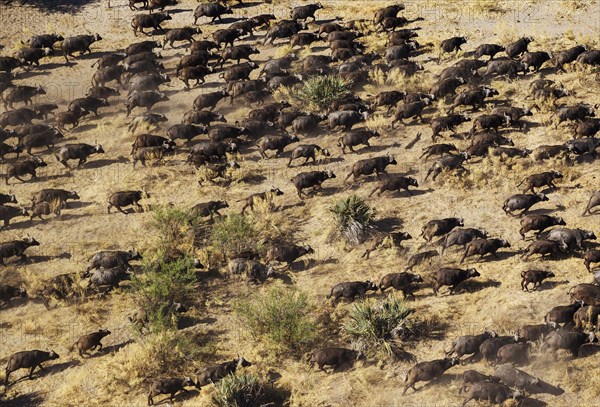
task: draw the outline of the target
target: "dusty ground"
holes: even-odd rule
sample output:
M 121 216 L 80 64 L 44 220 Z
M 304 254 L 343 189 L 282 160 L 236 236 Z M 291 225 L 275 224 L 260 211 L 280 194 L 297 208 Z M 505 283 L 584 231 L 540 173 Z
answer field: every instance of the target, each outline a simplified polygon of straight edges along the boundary
M 185 208 L 199 202 L 222 198 L 230 202 L 230 213 L 240 210 L 243 197 L 275 185 L 286 193 L 280 203 L 289 207 L 283 212 L 268 215 L 271 222 L 292 234 L 295 241 L 310 244 L 316 252 L 307 269 L 292 273 L 293 283 L 317 305 L 316 314 L 330 319 L 334 331 L 344 319 L 349 305 L 332 310 L 324 298 L 335 282 L 381 278 L 385 273 L 402 271 L 407 258 L 424 244 L 420 238 L 406 242 L 407 252 L 398 253 L 392 249 L 374 252 L 370 261 L 360 260 L 361 248 L 346 253 L 342 243 L 327 239 L 333 226 L 327 206 L 350 193 L 366 197 L 373 187 L 371 178 L 347 188 L 341 183 L 355 160 L 391 152 L 400 164 L 391 171 L 411 173 L 419 179 L 418 195 L 386 194 L 380 198 L 367 198 L 381 219 L 392 221 L 416 237 L 427 220 L 457 215 L 465 218 L 465 226 L 485 228 L 491 235 L 504 237 L 512 243 L 512 249 L 501 250 L 500 261 L 466 262 L 480 271 L 482 284 L 471 292 L 434 297 L 428 288 L 419 291 L 413 305 L 420 317 L 447 321 L 442 340 L 421 340 L 408 347 L 420 362 L 441 357 L 453 338 L 492 327 L 506 333 L 528 323 L 541 323 L 546 312 L 555 305 L 567 303 L 566 289 L 573 283 L 591 280 L 579 257 L 556 261 L 523 263 L 516 252 L 527 245 L 519 239 L 519 220 L 505 216 L 500 206 L 507 196 L 517 192 L 515 185 L 528 174 L 549 169 L 562 170 L 566 177 L 535 212 L 561 215 L 570 227 L 583 227 L 600 233 L 598 216 L 580 217 L 591 192 L 598 189 L 598 162 L 567 167 L 561 162 L 534 163 L 530 160 L 503 163 L 485 158 L 469 165 L 470 174 L 459 180 L 448 174 L 434 182 L 423 179 L 430 164 L 418 160 L 422 148 L 429 144 L 430 126 L 417 124 L 390 131 L 387 117 L 377 116 L 366 123 L 383 133 L 372 149 L 342 157 L 336 145 L 338 135 L 325 134 L 310 140 L 333 151 L 332 162 L 317 168 L 333 169 L 339 178 L 325 183 L 325 192 L 301 204 L 288 180 L 301 169 L 286 167 L 287 157 L 262 162 L 256 150 L 241 159 L 243 170 L 265 177 L 260 184 L 234 182 L 230 187 L 197 186 L 194 171 L 183 163 L 187 154 L 183 151 L 165 165 L 133 170 L 128 158 L 132 137 L 125 132 L 126 118 L 120 96 L 96 119 L 88 119 L 68 136 L 69 142 L 101 142 L 107 154 L 93 157 L 83 169 L 67 171 L 43 150 L 49 164 L 36 182 L 18 183 L 13 179 L 8 189 L 26 203 L 31 193 L 42 188 L 57 187 L 76 190 L 82 199 L 57 220 L 41 222 L 15 221 L 10 230 L 1 232 L 1 241 L 32 234 L 42 245 L 29 251 L 30 260 L 25 266 L 13 262 L 0 270 L 2 283 L 24 283 L 32 287 L 57 274 L 83 269 L 89 256 L 101 249 L 144 248 L 149 212 L 130 215 L 106 214 L 106 199 L 112 191 L 145 188 L 152 194 L 148 204 L 172 203 Z M 27 349 L 54 349 L 62 356 L 41 379 L 20 382 L 7 390 L 8 405 L 84 405 L 141 406 L 146 404 L 146 386 L 130 378 L 127 364 L 140 348 L 126 318 L 134 306 L 126 293 L 118 293 L 105 300 L 61 306 L 48 311 L 34 300 L 0 311 L 0 361 L 14 352 Z M 190 369 L 243 354 L 256 364 L 250 370 L 261 374 L 273 369 L 282 375 L 278 385 L 291 393 L 290 406 L 453 406 L 461 402 L 459 373 L 471 367 L 491 374 L 493 369 L 482 364 L 451 369 L 438 383 L 401 397 L 402 383 L 410 364 L 368 363 L 342 373 L 326 375 L 294 360 L 276 360 L 235 324 L 229 305 L 232 298 L 256 290 L 241 284 L 235 287 L 211 278 L 199 287 L 197 313 L 211 321 L 188 328 L 190 335 L 201 335 L 213 351 L 203 360 L 190 360 Z M 407 17 L 423 16 L 420 44 L 435 44 L 451 35 L 466 34 L 469 39 L 465 52 L 486 41 L 506 44 L 524 34 L 537 38 L 529 50 L 556 51 L 581 42 L 598 49 L 599 2 L 565 1 L 493 2 L 407 2 Z M 71 99 L 85 94 L 94 69 L 90 66 L 101 53 L 124 47 L 135 40 L 129 25 L 132 13 L 123 1 L 113 1 L 110 10 L 104 2 L 89 2 L 70 14 L 41 12 L 38 8 L 9 6 L 0 10 L 0 43 L 7 47 L 1 52 L 8 55 L 32 34 L 54 31 L 65 36 L 98 31 L 105 39 L 93 46 L 94 55 L 78 58 L 75 65 L 66 67 L 61 56 L 47 59 L 42 67 L 22 75 L 16 83 L 41 84 L 49 90 L 38 102 L 55 102 L 64 110 Z M 600 383 L 597 377 L 598 355 L 575 360 L 560 352 L 557 360 L 543 354 L 524 370 L 566 390 L 563 396 L 538 395 L 534 397 L 549 405 L 600 405 Z M 546 108 L 532 117 L 528 133 L 508 132 L 518 148 L 560 143 L 573 137 L 569 126 L 546 126 L 550 113 Z M 413 78 L 392 77 L 388 82 L 374 81 L 360 95 L 386 89 L 427 90 L 440 70 L 454 62 L 447 59 L 439 66 L 426 54 L 417 58 L 425 64 L 425 72 Z M 198 93 L 218 88 L 217 78 L 210 77 L 206 86 L 186 92 L 176 78 L 166 89 L 171 102 L 158 104 L 155 110 L 170 117 L 163 129 L 178 122 Z M 557 77 L 549 69 L 545 72 L 575 93 L 563 101 L 600 103 L 599 84 L 585 72 L 570 71 Z M 326 8 L 318 12 L 319 19 L 344 18 L 371 18 L 374 11 L 388 2 L 322 1 Z M 105 326 L 114 333 L 103 341 L 109 352 L 83 361 L 66 350 L 79 335 Z M 538 266 L 553 270 L 557 277 L 538 292 L 524 294 L 520 289 L 520 271 Z M 491 84 L 500 90 L 499 101 L 509 97 L 519 106 L 531 103 L 524 100 L 532 74 L 518 81 L 494 80 Z M 268 12 L 287 18 L 290 5 L 276 1 L 277 5 L 256 3 L 237 9 L 234 18 Z M 195 1 L 182 1 L 165 27 L 189 26 Z M 246 116 L 250 107 L 224 104 L 217 109 L 231 122 Z M 211 389 L 203 389 L 199 396 L 179 398 L 184 406 L 209 405 Z M 185 48 L 179 48 L 162 51 L 170 76 Z M 256 59 L 259 63 L 281 53 L 280 47 L 265 47 Z M 457 264 L 460 253 L 451 249 L 439 264 Z M 364 42 L 381 47 L 384 37 L 370 36 Z M 421 131 L 422 139 L 409 150 L 404 146 Z M 206 34 L 221 25 L 201 25 Z M 323 339 L 323 344 L 337 344 L 336 336 Z M 436 265 L 416 270 L 426 276 Z M 262 40 L 262 33 L 244 42 Z M 467 143 L 458 139 L 452 141 L 465 148 Z

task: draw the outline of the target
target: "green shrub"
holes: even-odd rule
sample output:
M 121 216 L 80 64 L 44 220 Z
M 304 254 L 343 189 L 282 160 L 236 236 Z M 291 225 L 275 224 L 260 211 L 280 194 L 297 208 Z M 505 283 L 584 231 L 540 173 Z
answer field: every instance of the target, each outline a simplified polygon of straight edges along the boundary
M 411 321 L 406 318 L 416 310 L 404 305 L 403 301 L 393 294 L 382 300 L 378 300 L 368 299 L 354 304 L 350 311 L 348 320 L 344 325 L 344 330 L 357 341 L 376 352 L 382 352 L 390 356 L 394 356 L 399 353 L 402 340 L 407 333 L 411 331 Z
M 375 210 L 368 205 L 364 200 L 356 195 L 352 195 L 339 201 L 328 209 L 333 215 L 341 233 L 351 242 L 355 244 L 360 243 L 365 232 L 369 226 L 375 215 Z
M 144 273 L 134 276 L 132 283 L 134 288 L 136 301 L 139 306 L 146 311 L 148 317 L 150 330 L 154 332 L 159 332 L 177 327 L 177 315 L 172 312 L 171 304 L 175 302 L 188 303 L 194 298 L 196 278 L 193 259 L 185 257 L 173 262 L 163 260 L 157 263 L 145 262 L 144 267 Z
M 230 374 L 215 385 L 215 393 L 212 397 L 213 403 L 219 407 L 258 407 L 263 405 L 262 400 L 265 394 L 262 380 L 258 376 L 250 374 L 244 374 L 234 375 Z
M 187 211 L 178 208 L 167 206 L 163 206 L 157 208 L 153 213 L 153 218 L 149 224 L 152 229 L 157 232 L 157 244 L 153 251 L 156 253 L 158 258 L 176 258 L 182 255 L 192 255 L 194 247 L 194 226 L 198 222 L 198 218 L 193 216 Z
M 240 214 L 235 214 L 230 216 L 217 218 L 212 228 L 210 239 L 211 244 L 214 250 L 221 254 L 223 258 L 233 254 L 248 250 L 258 250 L 259 246 L 256 230 L 248 217 Z
M 303 101 L 317 105 L 319 108 L 323 108 L 327 106 L 331 103 L 342 98 L 350 93 L 350 87 L 352 83 L 345 80 L 339 76 L 335 75 L 330 75 L 326 76 L 319 76 L 311 77 L 304 81 L 303 87 L 300 90 L 298 96 Z
M 274 287 L 263 293 L 258 293 L 248 299 L 243 299 L 234 303 L 234 309 L 242 324 L 252 333 L 257 336 L 261 336 L 275 346 L 283 350 L 297 352 L 306 348 L 315 340 L 315 324 L 310 316 L 312 307 L 305 293 L 292 289 Z

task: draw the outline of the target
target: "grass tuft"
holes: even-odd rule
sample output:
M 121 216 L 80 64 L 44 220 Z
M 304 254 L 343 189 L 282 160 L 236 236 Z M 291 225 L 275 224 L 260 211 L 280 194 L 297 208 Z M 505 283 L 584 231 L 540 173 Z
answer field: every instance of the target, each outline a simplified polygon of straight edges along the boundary
M 256 238 L 257 232 L 250 217 L 240 214 L 233 214 L 233 215 L 216 219 L 211 231 L 210 242 L 213 251 L 213 255 L 221 257 L 223 261 L 233 254 L 239 253 L 245 251 L 258 251 L 260 245 Z
M 309 104 L 316 105 L 323 109 L 331 103 L 348 95 L 352 85 L 352 81 L 347 81 L 336 75 L 329 75 L 327 76 L 319 76 L 311 77 L 304 81 L 304 85 L 300 90 L 298 96 L 299 98 Z
M 144 267 L 144 273 L 133 278 L 132 282 L 138 304 L 146 313 L 148 317 L 148 325 L 151 332 L 160 332 L 177 327 L 177 315 L 173 311 L 172 302 L 189 303 L 194 299 L 196 278 L 193 258 L 182 258 L 174 262 L 163 260 L 157 263 L 146 263 Z
M 371 208 L 362 198 L 356 195 L 352 195 L 339 201 L 328 209 L 333 215 L 338 226 L 339 232 L 346 237 L 349 242 L 356 244 L 360 243 L 367 229 L 374 218 L 375 214 L 375 209 Z
M 215 393 L 212 397 L 213 404 L 218 407 L 260 407 L 265 394 L 263 382 L 258 376 L 251 374 L 246 374 L 234 375 L 230 374 L 216 384 Z
M 298 290 L 274 287 L 263 293 L 258 293 L 250 298 L 237 301 L 234 305 L 234 309 L 241 323 L 253 334 L 263 338 L 280 351 L 297 353 L 307 349 L 315 341 L 315 324 L 310 316 L 312 306 L 306 294 Z
M 382 300 L 375 300 L 369 299 L 354 304 L 349 314 L 349 319 L 344 325 L 344 331 L 368 349 L 377 353 L 382 353 L 388 356 L 395 357 L 399 352 L 402 339 L 412 332 L 412 325 L 408 318 L 416 309 L 405 306 L 404 302 L 393 294 Z

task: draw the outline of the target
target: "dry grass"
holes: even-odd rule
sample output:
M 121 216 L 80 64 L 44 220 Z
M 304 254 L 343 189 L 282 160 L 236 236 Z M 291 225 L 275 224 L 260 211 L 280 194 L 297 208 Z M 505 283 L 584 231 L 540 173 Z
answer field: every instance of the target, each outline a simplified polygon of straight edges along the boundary
M 525 246 L 518 234 L 519 220 L 505 216 L 500 208 L 504 199 L 518 190 L 514 186 L 526 176 L 545 169 L 558 169 L 566 175 L 548 201 L 538 206 L 564 217 L 570 227 L 599 228 L 597 217 L 578 217 L 591 191 L 597 189 L 597 166 L 591 163 L 570 167 L 553 160 L 538 164 L 526 159 L 501 162 L 492 157 L 467 165 L 473 172 L 462 178 L 443 173 L 436 182 L 422 181 L 431 163 L 417 159 L 430 136 L 429 124 L 412 123 L 395 131 L 389 128 L 390 118 L 373 114 L 365 124 L 383 133 L 372 143 L 378 151 L 363 150 L 340 158 L 336 132 L 305 140 L 329 148 L 335 161 L 327 165 L 286 169 L 287 158 L 255 161 L 256 152 L 237 158 L 242 168 L 231 172 L 232 183 L 196 185 L 203 174 L 184 164 L 185 150 L 162 166 L 133 170 L 131 163 L 110 161 L 129 156 L 133 136 L 127 132 L 121 97 L 112 101 L 100 119 L 84 119 L 81 130 L 72 131 L 73 142 L 101 142 L 107 154 L 90 159 L 90 163 L 102 159 L 109 163 L 66 172 L 53 158 L 39 181 L 9 186 L 22 202 L 40 188 L 56 187 L 77 190 L 83 205 L 64 209 L 62 219 L 20 225 L 2 232 L 4 241 L 29 233 L 43 244 L 27 252 L 33 261 L 25 265 L 13 263 L 0 271 L 3 284 L 24 284 L 34 293 L 44 281 L 59 274 L 84 270 L 89 257 L 98 250 L 140 248 L 149 259 L 155 254 L 157 236 L 148 228 L 154 207 L 172 202 L 182 209 L 207 200 L 227 199 L 231 207 L 224 214 L 239 213 L 245 197 L 275 185 L 286 193 L 274 201 L 282 209 L 271 212 L 268 203 L 258 203 L 248 217 L 256 232 L 247 238 L 253 244 L 271 240 L 287 240 L 311 245 L 317 252 L 282 273 L 283 282 L 292 284 L 309 297 L 320 333 L 315 347 L 333 345 L 349 346 L 339 332 L 351 306 L 342 302 L 335 310 L 325 302 L 329 288 L 340 281 L 379 280 L 385 273 L 402 271 L 410 254 L 436 248 L 417 237 L 423 224 L 434 217 L 463 216 L 468 227 L 484 227 L 491 235 L 506 237 L 517 251 Z M 137 307 L 127 287 L 103 298 L 88 299 L 76 304 L 62 303 L 49 311 L 34 301 L 2 310 L 2 362 L 17 350 L 54 348 L 61 356 L 56 369 L 33 381 L 23 381 L 8 389 L 6 400 L 39 391 L 42 405 L 145 405 L 148 377 L 190 375 L 198 368 L 243 355 L 255 365 L 246 370 L 263 378 L 271 371 L 282 375 L 275 385 L 290 392 L 290 406 L 456 405 L 460 403 L 458 374 L 471 367 L 491 375 L 492 369 L 482 364 L 454 367 L 442 381 L 401 397 L 402 381 L 411 363 L 392 363 L 374 358 L 343 373 L 327 374 L 310 369 L 300 358 L 276 357 L 244 330 L 240 329 L 231 307 L 233 301 L 263 292 L 253 286 L 212 277 L 212 271 L 199 271 L 197 297 L 188 315 L 194 324 L 179 331 L 138 337 L 126 317 Z M 475 282 L 453 296 L 433 296 L 430 288 L 420 289 L 411 305 L 431 328 L 427 335 L 406 347 L 420 361 L 439 358 L 455 336 L 478 333 L 488 326 L 507 333 L 522 324 L 538 323 L 551 306 L 568 302 L 565 284 L 530 294 L 519 291 L 519 272 L 526 267 L 548 267 L 558 276 L 553 281 L 587 282 L 590 278 L 577 257 L 555 261 L 522 263 L 516 255 L 497 261 L 467 261 L 481 272 L 480 282 L 499 282 L 499 287 Z M 600 43 L 589 19 L 596 4 L 573 0 L 548 3 L 530 0 L 527 5 L 543 5 L 541 16 L 555 25 L 517 22 L 510 2 L 472 1 L 472 15 L 452 13 L 461 5 L 451 1 L 409 4 L 404 15 L 410 18 L 423 12 L 418 42 L 435 45 L 452 35 L 469 35 L 465 53 L 484 42 L 506 44 L 526 34 L 535 36 L 531 49 L 555 51 L 582 42 L 595 49 Z M 407 250 L 384 249 L 373 252 L 369 261 L 361 259 L 362 245 L 350 250 L 343 241 L 329 239 L 335 226 L 326 208 L 347 194 L 358 194 L 377 210 L 377 221 L 391 218 L 415 238 L 403 243 Z M 543 355 L 525 370 L 565 389 L 564 396 L 535 395 L 549 405 L 597 405 L 600 398 L 597 375 L 590 374 L 597 366 L 597 356 L 574 360 L 560 351 L 557 361 Z M 123 47 L 136 40 L 130 32 L 127 6 L 109 9 L 95 5 L 78 15 L 53 15 L 38 26 L 39 30 L 70 35 L 97 31 L 107 38 L 91 48 L 99 52 Z M 380 197 L 366 197 L 373 187 L 372 177 L 351 185 L 341 183 L 355 160 L 387 153 L 394 154 L 400 165 L 389 169 L 391 173 L 414 172 L 424 193 L 410 197 L 388 193 Z M 385 90 L 428 91 L 440 71 L 456 61 L 454 56 L 446 56 L 439 66 L 426 55 L 417 58 L 427 69 L 410 78 L 393 71 L 386 75 L 377 72 L 361 96 Z M 25 84 L 46 80 L 60 85 L 48 100 L 57 101 L 63 111 L 72 98 L 82 96 L 88 86 L 93 59 L 79 59 L 76 66 L 53 69 L 47 77 L 35 76 L 15 82 Z M 336 194 L 320 193 L 301 202 L 289 180 L 295 173 L 320 168 L 332 168 L 339 178 L 323 185 L 335 189 Z M 551 79 L 559 79 L 576 96 L 562 99 L 560 103 L 600 102 L 594 78 L 570 67 L 565 75 L 546 74 Z M 110 192 L 143 187 L 151 194 L 142 213 L 106 215 L 106 199 Z M 528 133 L 507 132 L 518 148 L 561 143 L 572 137 L 568 125 L 558 128 L 532 127 Z M 114 332 L 104 342 L 108 352 L 83 360 L 66 350 L 78 336 L 104 326 Z M 368 18 L 388 1 L 331 3 L 317 14 L 325 18 Z M 138 129 L 160 135 L 190 108 L 192 99 L 204 88 L 170 95 L 171 102 L 155 107 L 171 119 L 156 129 Z M 33 31 L 9 20 L 0 32 L 0 41 L 10 55 Z M 532 77 L 512 82 L 496 79 L 490 83 L 504 95 L 522 101 Z M 204 240 L 193 248 L 189 239 L 180 247 L 216 269 L 222 265 Z M 462 251 L 449 249 L 447 255 L 416 267 L 414 271 L 428 277 L 436 266 L 457 264 Z M 288 2 L 277 2 L 277 7 L 261 5 L 237 10 L 242 14 L 274 11 L 278 17 L 288 17 Z M 209 386 L 188 399 L 176 401 L 183 406 L 210 405 L 214 388 Z M 245 116 L 249 108 L 219 104 L 230 123 Z M 286 55 L 294 50 L 285 45 L 265 48 L 258 61 Z M 368 34 L 361 40 L 370 50 L 383 51 L 385 35 Z M 282 88 L 275 93 L 275 100 L 288 100 L 298 109 L 307 108 L 294 97 L 295 90 Z M 537 123 L 547 123 L 553 107 L 545 102 L 530 120 Z M 184 48 L 162 51 L 170 74 Z M 189 12 L 177 13 L 166 27 L 189 25 Z M 195 230 L 201 239 L 212 224 L 204 219 Z M 465 149 L 469 142 L 445 136 L 440 142 L 452 142 Z M 424 137 L 410 150 L 403 147 L 421 131 Z M 434 18 L 425 11 L 443 9 L 447 18 Z M 202 25 L 205 37 L 222 25 Z M 197 2 L 184 0 L 181 9 L 194 8 Z M 31 21 L 42 21 L 38 13 L 29 10 Z M 76 82 L 75 95 L 69 94 L 67 83 Z M 60 55 L 47 61 L 62 64 Z M 174 81 L 172 90 L 181 90 L 180 82 Z

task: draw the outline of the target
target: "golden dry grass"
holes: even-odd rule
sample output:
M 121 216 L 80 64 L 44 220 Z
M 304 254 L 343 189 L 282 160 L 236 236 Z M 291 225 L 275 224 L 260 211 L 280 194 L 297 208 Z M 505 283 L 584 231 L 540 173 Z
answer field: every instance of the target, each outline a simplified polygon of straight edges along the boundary
M 41 181 L 8 186 L 25 203 L 33 191 L 53 187 L 77 190 L 84 204 L 65 209 L 62 218 L 28 224 L 19 217 L 16 228 L 1 232 L 3 241 L 31 233 L 42 245 L 28 252 L 33 261 L 25 266 L 12 263 L 0 270 L 2 283 L 24 284 L 34 293 L 46 280 L 59 274 L 84 270 L 89 257 L 98 250 L 136 247 L 149 251 L 156 238 L 148 233 L 152 212 L 106 215 L 106 200 L 112 191 L 146 188 L 152 196 L 143 202 L 146 208 L 172 203 L 184 209 L 208 200 L 227 200 L 231 207 L 226 213 L 239 212 L 246 196 L 276 186 L 286 193 L 275 201 L 284 210 L 270 213 L 266 203 L 258 203 L 249 217 L 258 231 L 257 240 L 285 238 L 314 247 L 315 255 L 305 261 L 305 270 L 288 272 L 290 281 L 316 304 L 315 316 L 325 333 L 321 345 L 346 345 L 338 330 L 345 320 L 348 304 L 340 304 L 335 310 L 325 302 L 329 288 L 337 282 L 370 279 L 376 281 L 389 272 L 403 271 L 407 259 L 421 248 L 420 228 L 429 219 L 457 215 L 465 217 L 466 226 L 483 227 L 493 235 L 508 238 L 514 252 L 526 246 L 518 234 L 519 220 L 505 216 L 500 208 L 505 197 L 517 192 L 515 185 L 526 176 L 545 169 L 557 169 L 566 174 L 559 187 L 539 208 L 553 211 L 564 217 L 569 226 L 599 230 L 598 217 L 579 217 L 590 193 L 597 188 L 597 163 L 569 166 L 554 160 L 535 165 L 531 160 L 502 162 L 490 157 L 469 166 L 471 173 L 460 179 L 444 173 L 435 182 L 422 180 L 430 164 L 418 161 L 421 149 L 430 143 L 428 125 L 414 124 L 391 131 L 388 117 L 373 114 L 365 124 L 381 131 L 382 137 L 371 142 L 378 152 L 363 150 L 326 165 L 286 168 L 287 158 L 258 161 L 256 152 L 237 158 L 242 168 L 231 172 L 233 182 L 226 187 L 207 182 L 198 188 L 196 180 L 204 175 L 183 164 L 185 152 L 166 159 L 164 165 L 135 169 L 128 160 L 133 135 L 127 134 L 121 96 L 97 119 L 86 119 L 68 142 L 101 142 L 107 154 L 90 158 L 105 164 L 68 171 L 48 155 L 49 168 L 40 172 Z M 44 406 L 86 405 L 135 406 L 146 404 L 147 379 L 151 374 L 172 375 L 193 374 L 197 368 L 243 355 L 255 364 L 247 370 L 265 377 L 270 370 L 282 375 L 275 385 L 290 392 L 290 406 L 321 406 L 456 405 L 461 402 L 459 373 L 471 367 L 489 374 L 494 370 L 482 364 L 452 368 L 442 381 L 401 397 L 404 376 L 412 364 L 370 360 L 346 372 L 331 374 L 313 371 L 301 360 L 277 358 L 257 343 L 250 333 L 240 329 L 231 309 L 231 300 L 266 289 L 207 276 L 202 272 L 191 314 L 198 323 L 179 332 L 197 342 L 199 356 L 158 367 L 152 349 L 172 342 L 138 336 L 126 318 L 136 308 L 126 287 L 105 298 L 90 299 L 74 304 L 61 303 L 49 311 L 35 301 L 0 311 L 2 342 L 0 361 L 4 362 L 14 352 L 27 349 L 54 349 L 62 357 L 54 363 L 58 368 L 31 382 L 24 381 L 7 389 L 6 400 L 38 392 Z M 590 280 L 579 258 L 542 262 L 536 259 L 523 264 L 518 255 L 498 261 L 466 262 L 481 272 L 481 281 L 500 282 L 499 286 L 435 297 L 428 288 L 418 291 L 414 305 L 419 319 L 444 322 L 443 339 L 425 338 L 406 347 L 420 361 L 440 358 L 454 337 L 479 332 L 488 326 L 505 333 L 527 323 L 541 323 L 543 316 L 553 305 L 567 303 L 566 289 L 572 283 Z M 407 5 L 407 17 L 423 12 L 419 43 L 436 45 L 451 35 L 470 35 L 465 53 L 484 42 L 506 44 L 525 34 L 536 37 L 531 50 L 557 50 L 582 42 L 597 48 L 600 42 L 591 28 L 594 3 L 571 0 L 557 2 L 527 1 L 547 22 L 564 15 L 555 25 L 515 21 L 512 3 L 483 1 L 472 2 L 473 16 L 451 12 L 461 8 L 461 2 L 431 2 Z M 129 27 L 130 12 L 124 3 L 110 9 L 94 3 L 77 16 L 54 14 L 43 20 L 39 12 L 28 8 L 17 11 L 39 23 L 33 31 L 7 19 L 0 31 L 0 42 L 7 47 L 4 54 L 16 50 L 27 36 L 42 30 L 68 35 L 99 31 L 106 39 L 91 48 L 107 52 L 136 41 Z M 385 248 L 372 253 L 370 262 L 360 258 L 362 247 L 348 248 L 344 242 L 332 238 L 335 226 L 326 208 L 348 192 L 360 195 L 376 208 L 379 218 L 394 218 L 416 238 L 403 244 L 407 251 Z M 597 355 L 575 360 L 560 351 L 557 361 L 543 354 L 524 370 L 566 390 L 564 396 L 536 395 L 549 405 L 598 405 L 600 398 L 597 375 L 591 374 L 597 367 Z M 373 182 L 342 183 L 353 161 L 386 153 L 394 154 L 399 164 L 392 172 L 415 172 L 424 193 L 410 198 L 389 193 L 367 199 Z M 64 110 L 71 99 L 84 95 L 93 71 L 91 59 L 79 59 L 76 66 L 53 69 L 48 76 L 33 76 L 16 83 L 48 83 L 53 90 L 46 100 L 54 100 Z M 385 90 L 428 91 L 439 72 L 457 59 L 447 55 L 439 66 L 426 55 L 419 57 L 426 70 L 408 78 L 396 73 L 376 76 L 360 95 Z M 331 167 L 339 178 L 325 182 L 325 188 L 335 188 L 336 195 L 318 194 L 301 203 L 289 181 L 297 172 Z M 600 103 L 596 82 L 570 67 L 566 75 L 547 74 L 577 93 L 560 101 Z M 561 125 L 557 131 L 552 127 L 534 127 L 527 133 L 509 132 L 518 148 L 560 143 L 572 138 L 569 126 Z M 67 350 L 79 335 L 105 327 L 114 332 L 103 341 L 108 353 L 84 360 Z M 387 1 L 349 2 L 329 3 L 318 15 L 322 18 L 368 18 Z M 556 273 L 557 287 L 533 293 L 521 293 L 518 274 L 526 267 L 548 267 Z M 200 90 L 184 91 L 180 81 L 173 79 L 171 103 L 156 106 L 171 119 L 156 135 L 178 122 Z M 526 96 L 529 79 L 508 82 L 497 78 L 492 83 L 501 93 L 519 101 Z M 461 252 L 450 249 L 447 255 L 415 270 L 428 277 L 437 266 L 458 263 Z M 275 2 L 277 6 L 258 5 L 239 12 L 244 15 L 273 11 L 279 18 L 288 18 L 287 2 Z M 186 406 L 209 405 L 213 387 L 208 387 L 176 404 Z M 327 147 L 336 159 L 341 156 L 336 134 L 326 133 L 309 141 Z M 249 106 L 218 105 L 231 123 L 248 115 Z M 385 36 L 368 34 L 362 41 L 369 51 L 384 49 Z M 291 53 L 290 46 L 266 47 L 258 61 Z M 170 74 L 184 49 L 162 51 Z M 530 121 L 548 123 L 552 105 L 543 104 Z M 166 27 L 176 27 L 190 24 L 188 12 L 181 12 Z M 279 89 L 274 99 L 296 101 L 290 89 Z M 445 7 L 446 19 L 433 18 L 425 11 Z M 198 247 L 195 252 L 202 262 L 208 262 L 208 247 Z M 404 147 L 420 131 L 424 135 L 411 150 Z M 182 10 L 196 7 L 195 1 L 180 1 Z M 444 138 L 464 149 L 468 141 Z M 202 25 L 206 36 L 218 26 Z M 50 58 L 49 63 L 63 63 L 60 56 Z

